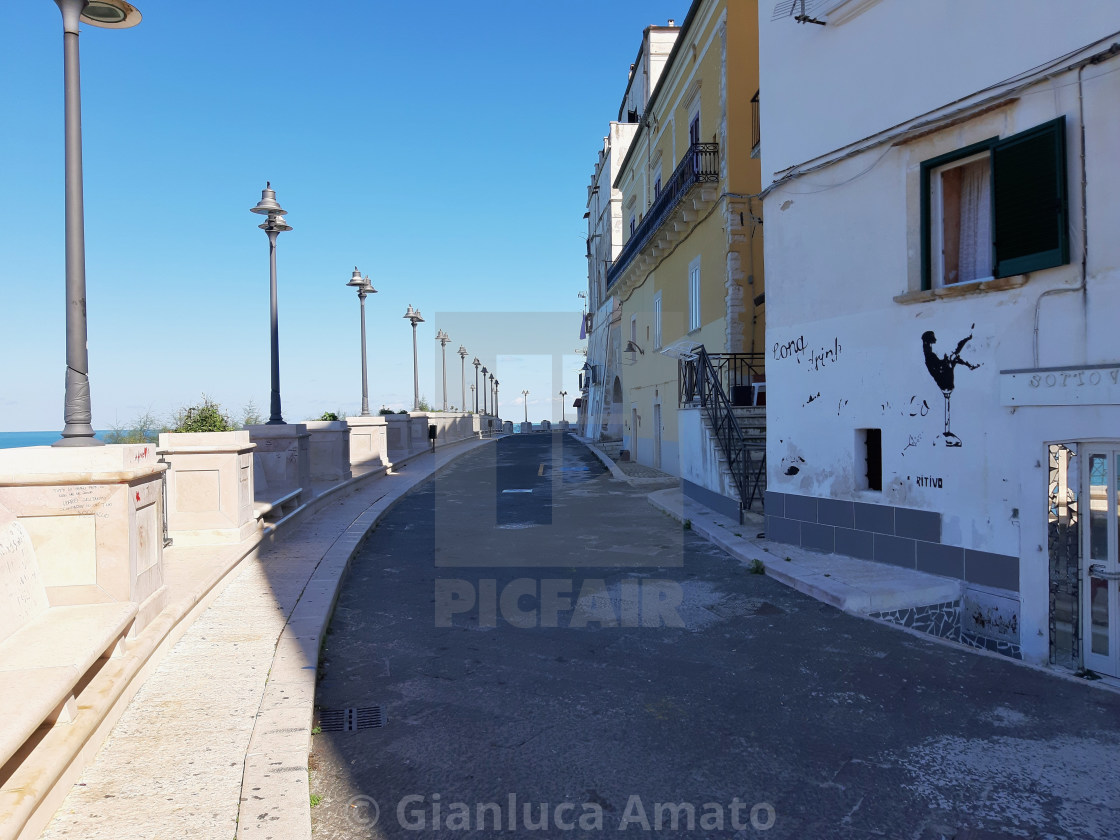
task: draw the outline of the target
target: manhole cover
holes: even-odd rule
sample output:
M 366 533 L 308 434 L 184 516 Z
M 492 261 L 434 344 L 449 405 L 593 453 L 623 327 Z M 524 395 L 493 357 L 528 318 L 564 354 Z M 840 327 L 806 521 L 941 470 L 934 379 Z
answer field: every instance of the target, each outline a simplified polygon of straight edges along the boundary
M 343 709 L 320 709 L 318 714 L 320 731 L 329 732 L 355 731 L 383 726 L 384 720 L 379 706 L 371 707 L 354 707 Z

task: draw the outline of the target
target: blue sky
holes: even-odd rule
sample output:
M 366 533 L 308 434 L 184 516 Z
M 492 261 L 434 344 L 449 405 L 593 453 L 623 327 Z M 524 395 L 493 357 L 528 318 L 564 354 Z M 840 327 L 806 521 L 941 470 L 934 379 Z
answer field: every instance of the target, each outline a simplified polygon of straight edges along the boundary
M 487 313 L 450 332 L 448 375 L 451 403 L 459 403 L 458 345 L 484 347 L 500 365 L 501 409 L 512 420 L 523 417 L 520 392 L 528 388 L 530 418 L 559 417 L 558 384 L 545 378 L 534 348 L 498 346 L 516 313 L 571 313 L 570 341 L 550 335 L 539 353 L 578 348 L 579 291 L 585 287 L 585 190 L 608 122 L 615 114 L 645 25 L 683 19 L 688 0 L 568 0 L 563 5 L 495 0 L 471 4 L 438 0 L 422 4 L 353 0 L 324 4 L 281 0 L 178 4 L 145 0 L 141 25 L 123 32 L 85 27 L 81 38 L 90 373 L 95 428 L 107 428 L 149 409 L 161 415 L 210 395 L 236 416 L 250 398 L 267 415 L 269 391 L 268 241 L 249 211 L 270 179 L 295 231 L 279 237 L 280 372 L 285 419 L 294 422 L 337 409 L 355 413 L 360 405 L 359 304 L 346 282 L 356 264 L 380 292 L 367 300 L 371 408 L 412 404 L 411 328 L 402 316 L 410 302 L 429 320 L 419 328 L 421 393 L 441 403 L 436 332 L 442 313 Z M 20 1 L 0 32 L 0 352 L 0 431 L 61 428 L 64 372 L 62 37 L 60 14 L 51 0 Z M 577 391 L 569 359 L 562 385 Z

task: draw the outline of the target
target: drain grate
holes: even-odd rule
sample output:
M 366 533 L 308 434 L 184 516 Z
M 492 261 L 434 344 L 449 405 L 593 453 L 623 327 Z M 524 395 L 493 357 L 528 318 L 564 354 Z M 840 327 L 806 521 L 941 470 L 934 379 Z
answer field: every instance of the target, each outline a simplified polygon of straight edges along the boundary
M 318 714 L 320 730 L 324 732 L 349 732 L 373 728 L 381 727 L 385 724 L 380 706 L 372 707 L 354 707 L 343 709 L 320 709 Z

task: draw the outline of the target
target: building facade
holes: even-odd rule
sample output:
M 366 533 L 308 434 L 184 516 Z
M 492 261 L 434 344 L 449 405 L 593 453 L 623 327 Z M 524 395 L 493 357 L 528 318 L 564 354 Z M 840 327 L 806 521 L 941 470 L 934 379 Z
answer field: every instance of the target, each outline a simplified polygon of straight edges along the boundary
M 717 465 L 689 455 L 702 449 L 704 432 L 696 409 L 682 408 L 679 361 L 701 345 L 710 353 L 761 353 L 764 337 L 761 309 L 763 298 L 759 160 L 752 156 L 752 99 L 758 90 L 756 3 L 721 0 L 696 0 L 690 8 L 613 182 L 621 197 L 622 246 L 606 273 L 606 293 L 619 300 L 621 367 L 605 389 L 621 397 L 621 428 L 624 445 L 634 460 L 686 479 L 686 486 L 726 492 Z M 696 416 L 691 424 L 685 415 L 691 410 Z
M 592 440 L 622 440 L 623 399 L 621 389 L 621 316 L 619 299 L 608 291 L 608 271 L 621 250 L 623 241 L 622 196 L 615 184 L 621 162 L 625 158 L 645 111 L 651 92 L 658 83 L 679 31 L 671 19 L 666 26 L 650 26 L 645 29 L 637 56 L 628 73 L 626 87 L 616 120 L 611 121 L 600 151 L 588 191 L 586 218 L 588 226 L 587 244 L 589 321 L 587 362 L 582 376 L 581 433 Z
M 805 4 L 808 20 L 799 24 L 800 2 L 760 8 L 762 89 L 761 154 L 765 177 L 766 261 L 771 280 L 765 343 L 770 368 L 767 535 L 772 540 L 879 561 L 959 580 L 962 595 L 944 635 L 1031 661 L 1120 676 L 1120 549 L 1120 347 L 1113 321 L 1120 301 L 1120 205 L 1112 198 L 1120 175 L 1114 150 L 1120 145 L 1120 5 L 1001 0 L 969 5 L 967 28 L 938 4 L 877 0 L 817 0 Z

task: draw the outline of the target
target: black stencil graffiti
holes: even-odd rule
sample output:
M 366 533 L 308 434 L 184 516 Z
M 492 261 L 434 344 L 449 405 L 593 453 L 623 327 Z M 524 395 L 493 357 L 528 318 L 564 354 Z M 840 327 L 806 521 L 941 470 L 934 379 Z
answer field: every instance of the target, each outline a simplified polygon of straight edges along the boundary
M 922 439 L 922 433 L 917 435 L 908 435 L 908 440 L 907 444 L 902 451 L 901 455 L 905 456 L 907 450 L 912 447 L 916 447 Z
M 807 401 L 803 403 L 803 407 L 804 407 L 820 398 L 821 396 L 819 390 L 816 395 L 810 395 Z
M 930 408 L 927 401 L 923 399 L 920 405 L 916 405 L 917 395 L 911 397 L 909 408 L 910 408 L 909 415 L 911 417 L 920 416 L 925 417 L 929 412 Z
M 961 358 L 960 353 L 973 337 L 972 333 L 959 341 L 952 352 L 939 357 L 932 349 L 937 340 L 933 331 L 927 331 L 922 334 L 923 351 L 927 369 L 944 396 L 944 435 L 945 445 L 949 447 L 961 447 L 963 441 L 950 430 L 950 398 L 955 386 L 955 366 L 962 365 L 971 370 L 977 369 L 981 364 L 973 364 Z

